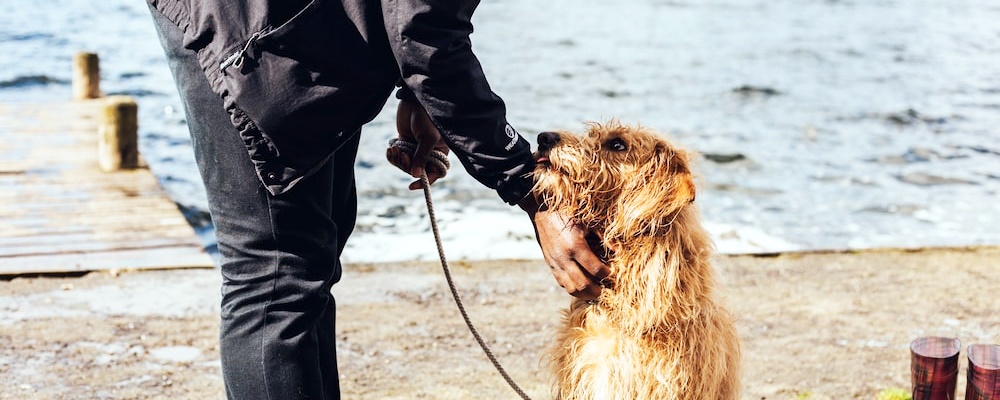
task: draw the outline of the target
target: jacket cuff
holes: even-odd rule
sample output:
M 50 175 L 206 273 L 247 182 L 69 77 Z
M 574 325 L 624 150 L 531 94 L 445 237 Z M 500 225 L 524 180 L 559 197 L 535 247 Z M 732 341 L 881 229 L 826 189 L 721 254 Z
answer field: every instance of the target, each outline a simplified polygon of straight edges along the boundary
M 532 178 L 526 174 L 511 180 L 499 182 L 496 190 L 502 200 L 511 205 L 517 205 L 524 199 L 531 194 L 531 191 L 534 185 Z
M 416 101 L 416 96 L 412 90 L 407 87 L 408 86 L 402 85 L 397 91 L 395 97 L 400 100 Z

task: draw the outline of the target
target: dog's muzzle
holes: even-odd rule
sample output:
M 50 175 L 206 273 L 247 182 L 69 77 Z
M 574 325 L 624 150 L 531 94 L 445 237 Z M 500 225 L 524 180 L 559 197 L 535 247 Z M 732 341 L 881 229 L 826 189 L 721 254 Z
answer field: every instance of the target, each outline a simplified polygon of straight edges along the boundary
M 536 163 L 547 166 L 551 164 L 548 157 L 550 151 L 555 145 L 559 143 L 561 139 L 558 133 L 552 132 L 542 132 L 537 136 L 538 149 L 534 156 Z
M 537 136 L 538 152 L 541 153 L 546 152 L 554 147 L 561 139 L 558 133 L 552 132 L 542 132 Z

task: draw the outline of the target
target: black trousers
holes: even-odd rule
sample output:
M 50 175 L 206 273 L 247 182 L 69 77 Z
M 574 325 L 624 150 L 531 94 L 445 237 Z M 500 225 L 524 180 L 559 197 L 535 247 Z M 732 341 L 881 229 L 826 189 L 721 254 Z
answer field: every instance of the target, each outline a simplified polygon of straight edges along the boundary
M 220 344 L 222 369 L 228 398 L 242 400 L 339 399 L 339 386 L 334 335 L 335 306 L 330 287 L 342 276 L 339 258 L 356 220 L 356 193 L 354 181 L 354 165 L 360 132 L 356 132 L 316 173 L 305 179 L 289 192 L 276 196 L 270 195 L 258 179 L 246 149 L 222 105 L 222 100 L 212 92 L 193 52 L 182 47 L 180 30 L 155 10 L 151 11 L 184 106 L 201 177 L 207 189 L 209 209 L 215 226 L 221 258 L 222 287 Z

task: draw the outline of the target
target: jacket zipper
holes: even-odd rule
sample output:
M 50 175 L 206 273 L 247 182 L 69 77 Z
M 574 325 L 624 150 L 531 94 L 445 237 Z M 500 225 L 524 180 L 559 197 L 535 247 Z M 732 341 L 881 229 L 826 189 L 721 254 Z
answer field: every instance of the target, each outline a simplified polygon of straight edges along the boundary
M 220 70 L 224 73 L 226 68 L 233 66 L 237 68 L 241 68 L 248 52 L 257 41 L 267 36 L 270 31 L 270 28 L 265 28 L 251 35 L 243 47 L 239 50 L 232 53 L 224 60 L 220 64 Z

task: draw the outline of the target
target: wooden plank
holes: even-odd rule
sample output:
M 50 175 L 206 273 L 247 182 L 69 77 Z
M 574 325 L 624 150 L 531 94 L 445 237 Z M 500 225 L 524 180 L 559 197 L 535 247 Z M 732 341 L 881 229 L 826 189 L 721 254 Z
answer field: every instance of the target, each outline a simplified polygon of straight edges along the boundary
M 31 246 L 62 244 L 75 245 L 87 243 L 93 243 L 93 233 L 88 231 L 76 231 L 78 232 L 53 233 L 44 235 L 28 236 L 0 237 L 0 253 L 6 248 L 12 248 L 21 249 Z M 166 236 L 158 234 L 160 232 L 135 231 L 129 234 L 105 239 L 103 243 L 121 243 L 122 246 L 137 242 L 169 239 L 174 240 L 179 244 L 187 244 L 188 235 L 179 229 L 175 234 Z
M 145 167 L 108 173 L 99 169 L 97 145 L 98 114 L 102 99 L 76 102 L 0 104 L 0 275 L 71 272 L 106 269 L 211 267 L 213 263 L 176 205 L 167 196 L 152 173 Z
M 169 247 L 187 247 L 192 244 L 185 238 L 149 238 L 145 239 L 126 240 L 122 239 L 115 240 L 64 242 L 38 242 L 12 247 L 0 248 L 0 262 L 6 258 L 14 258 L 28 256 L 35 256 L 52 254 L 56 252 L 70 254 L 109 252 L 124 250 L 136 250 Z
M 205 253 L 189 246 L 179 248 L 154 248 L 134 250 L 121 250 L 98 252 L 76 253 L 59 253 L 9 258 L 0 258 L 0 271 L 7 275 L 11 275 L 10 271 L 15 271 L 19 274 L 67 273 L 103 270 L 162 269 L 187 268 L 205 268 L 211 266 L 209 257 Z

